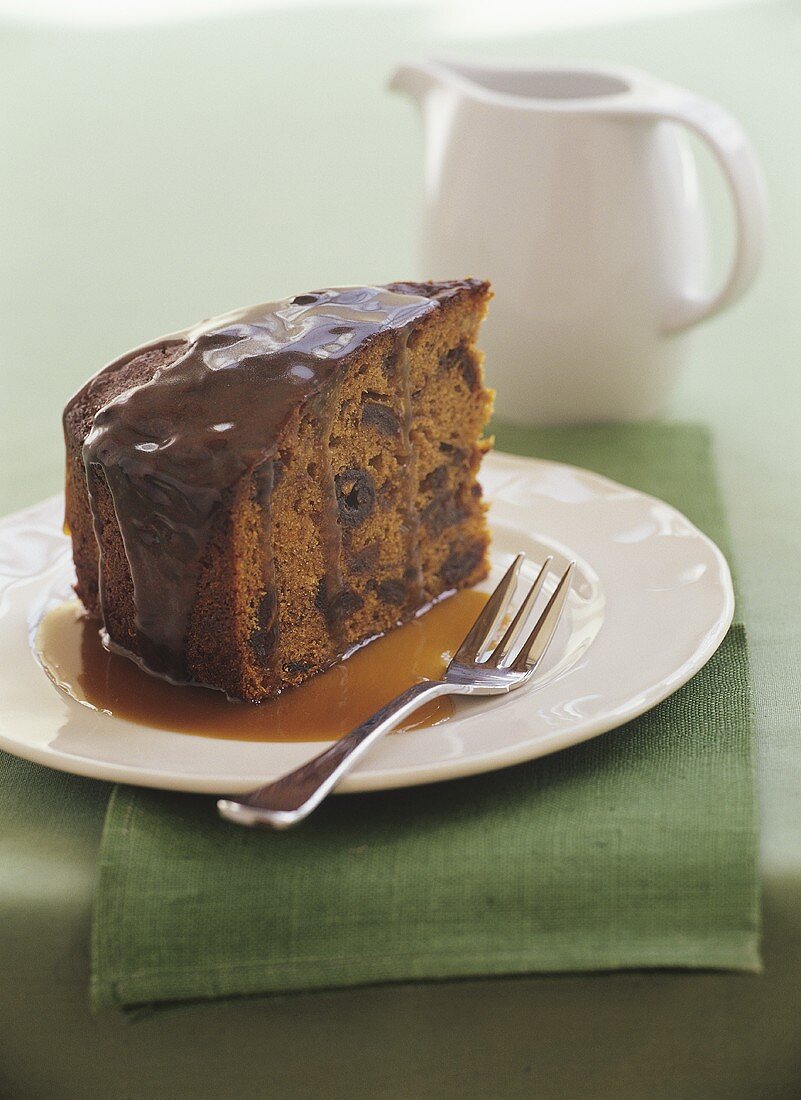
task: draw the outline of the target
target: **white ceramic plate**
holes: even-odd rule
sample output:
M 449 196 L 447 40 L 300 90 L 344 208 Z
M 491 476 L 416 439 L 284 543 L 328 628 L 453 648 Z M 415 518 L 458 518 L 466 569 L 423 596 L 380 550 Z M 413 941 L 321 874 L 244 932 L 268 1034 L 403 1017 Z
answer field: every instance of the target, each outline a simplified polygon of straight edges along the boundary
M 707 662 L 721 642 L 732 620 L 734 600 L 728 565 L 717 547 L 671 506 L 582 469 L 496 453 L 485 459 L 482 479 L 489 502 L 493 539 L 491 588 L 516 552 L 523 549 L 530 559 L 529 576 L 547 552 L 555 556 L 555 570 L 574 557 L 578 565 L 568 606 L 541 672 L 529 687 L 500 698 L 477 701 L 458 700 L 455 716 L 441 725 L 386 737 L 341 785 L 343 791 L 386 789 L 471 775 L 539 757 L 612 729 L 653 707 L 682 685 Z M 61 534 L 62 500 L 57 497 L 0 521 L 0 749 L 75 774 L 160 788 L 220 794 L 245 791 L 290 769 L 320 750 L 324 743 L 256 743 L 198 737 L 145 727 L 88 709 L 55 689 L 36 660 L 32 640 L 44 610 L 69 595 L 72 572 L 67 539 Z

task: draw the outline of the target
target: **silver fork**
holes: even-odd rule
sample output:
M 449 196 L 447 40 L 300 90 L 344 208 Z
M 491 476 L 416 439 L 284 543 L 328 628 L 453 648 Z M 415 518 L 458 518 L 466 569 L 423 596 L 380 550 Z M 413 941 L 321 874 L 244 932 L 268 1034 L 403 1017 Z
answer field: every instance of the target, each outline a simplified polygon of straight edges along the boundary
M 532 678 L 553 637 L 566 602 L 575 563 L 571 561 L 523 644 L 515 648 L 544 584 L 553 559 L 548 556 L 510 625 L 494 648 L 489 648 L 512 600 L 525 554 L 519 553 L 496 587 L 440 680 L 422 680 L 377 711 L 361 725 L 302 766 L 240 798 L 223 798 L 216 803 L 222 817 L 245 826 L 262 825 L 284 830 L 306 818 L 377 741 L 425 703 L 437 697 L 450 694 L 478 696 L 504 694 L 524 686 Z

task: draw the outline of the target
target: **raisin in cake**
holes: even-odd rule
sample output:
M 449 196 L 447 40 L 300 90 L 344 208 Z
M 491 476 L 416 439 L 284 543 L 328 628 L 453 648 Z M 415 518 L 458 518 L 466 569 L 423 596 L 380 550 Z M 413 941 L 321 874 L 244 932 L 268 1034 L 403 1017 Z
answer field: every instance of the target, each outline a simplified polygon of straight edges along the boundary
M 488 443 L 481 437 L 492 406 L 474 341 L 491 292 L 486 281 L 467 281 L 330 289 L 231 313 L 138 349 L 103 369 L 70 400 L 64 415 L 68 465 L 66 519 L 72 538 L 78 593 L 89 614 L 100 620 L 110 646 L 171 681 L 211 685 L 238 699 L 263 700 L 331 665 L 355 645 L 408 619 L 448 590 L 472 584 L 486 576 L 488 536 L 477 472 Z

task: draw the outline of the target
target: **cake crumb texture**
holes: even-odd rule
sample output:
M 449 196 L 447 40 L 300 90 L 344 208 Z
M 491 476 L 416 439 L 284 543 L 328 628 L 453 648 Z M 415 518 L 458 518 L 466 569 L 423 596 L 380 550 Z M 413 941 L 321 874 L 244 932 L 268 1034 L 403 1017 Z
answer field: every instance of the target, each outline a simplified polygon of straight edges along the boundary
M 235 698 L 260 701 L 301 682 L 340 659 L 350 648 L 403 622 L 445 592 L 476 583 L 488 574 L 488 529 L 477 473 L 490 441 L 481 437 L 491 412 L 491 395 L 484 385 L 482 358 L 474 343 L 491 293 L 485 281 L 437 284 L 395 283 L 387 290 L 431 299 L 436 305 L 403 329 L 374 332 L 340 363 L 316 396 L 292 406 L 266 457 L 229 486 L 214 517 L 193 584 L 194 595 L 183 647 L 187 680 L 219 688 Z M 67 522 L 72 536 L 78 594 L 90 615 L 102 619 L 113 644 L 135 657 L 141 656 L 134 580 L 109 485 L 99 464 L 84 465 L 84 445 L 98 408 L 181 357 L 180 345 L 150 349 L 100 373 L 68 404 L 64 420 L 67 449 Z

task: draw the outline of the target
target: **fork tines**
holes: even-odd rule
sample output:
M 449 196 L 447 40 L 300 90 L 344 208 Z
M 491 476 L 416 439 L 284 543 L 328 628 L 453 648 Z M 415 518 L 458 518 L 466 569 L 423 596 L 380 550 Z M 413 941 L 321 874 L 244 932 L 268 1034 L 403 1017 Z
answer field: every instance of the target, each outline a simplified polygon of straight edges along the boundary
M 509 608 L 516 589 L 525 554 L 519 553 L 490 596 L 483 610 L 454 657 L 454 663 L 525 673 L 531 671 L 541 659 L 554 633 L 568 595 L 575 562 L 571 561 L 560 578 L 544 609 L 521 646 L 515 650 L 545 583 L 553 560 L 552 555 L 546 558 L 512 621 L 497 644 L 490 650 L 491 643 Z

